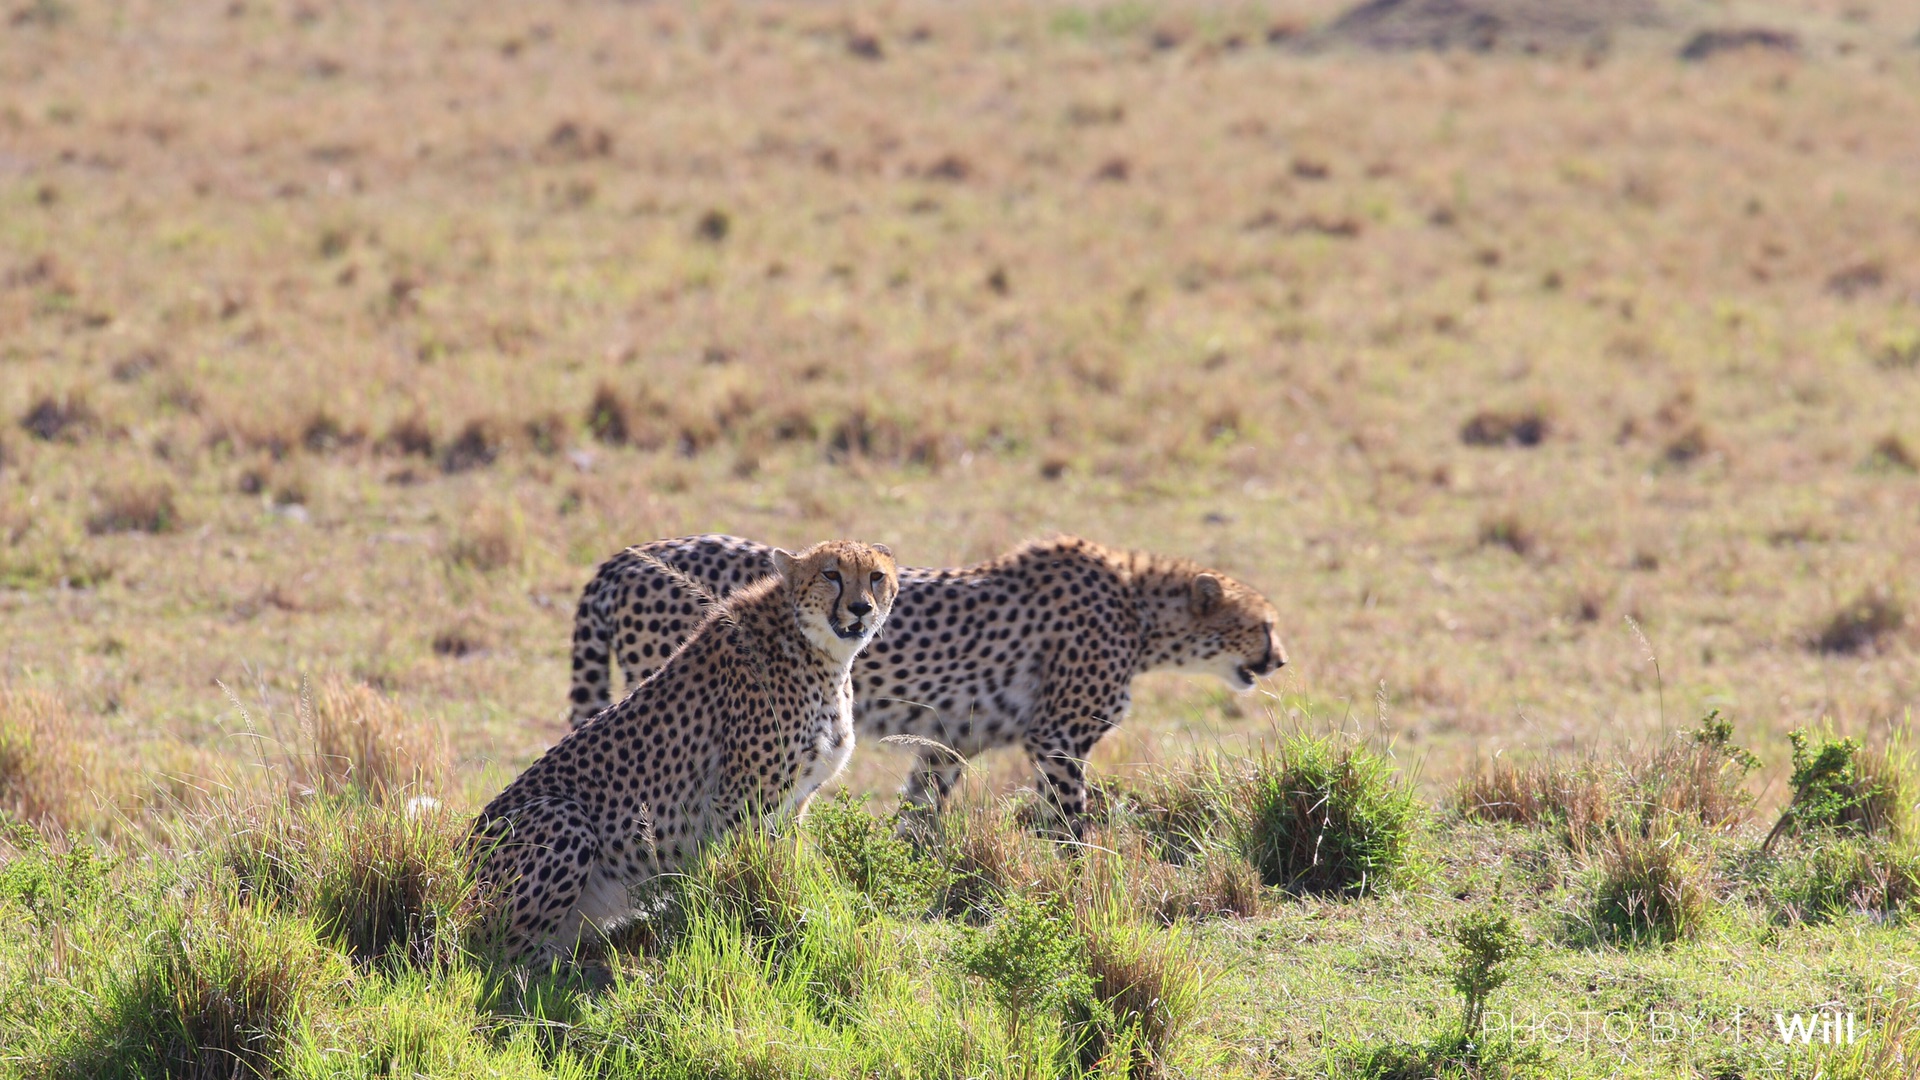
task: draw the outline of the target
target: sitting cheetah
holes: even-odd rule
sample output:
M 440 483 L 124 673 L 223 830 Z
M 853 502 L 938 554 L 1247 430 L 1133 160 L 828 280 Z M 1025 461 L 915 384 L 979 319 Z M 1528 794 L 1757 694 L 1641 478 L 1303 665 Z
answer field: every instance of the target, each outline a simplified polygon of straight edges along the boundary
M 916 736 L 968 757 L 1002 745 L 1021 744 L 1036 764 L 1058 809 L 1078 829 L 1085 802 L 1084 764 L 1096 742 L 1121 719 L 1129 705 L 1131 678 L 1150 669 L 1214 673 L 1242 692 L 1286 662 L 1272 605 L 1254 590 L 1185 560 L 1111 549 L 1080 538 L 1060 537 L 1026 544 L 992 561 L 959 569 L 902 569 L 897 601 L 884 633 L 854 664 L 854 724 L 861 737 Z M 708 595 L 725 597 L 760 576 L 770 547 L 743 538 L 711 535 L 662 540 L 628 549 L 603 564 L 582 595 L 573 639 L 573 724 L 585 725 L 609 701 L 610 659 L 616 656 L 630 686 L 659 666 L 697 622 Z M 938 808 L 966 764 L 930 745 L 921 751 L 904 793 L 910 803 Z M 661 571 L 663 563 L 698 583 Z
M 842 769 L 853 748 L 850 665 L 888 617 L 898 588 L 897 569 L 887 548 L 842 541 L 820 544 L 799 555 L 762 548 L 770 574 L 714 604 L 686 637 L 683 647 L 593 723 L 577 728 L 535 761 L 481 811 L 470 838 L 480 873 L 502 905 L 498 927 L 509 959 L 545 962 L 571 948 L 589 924 L 604 930 L 630 914 L 629 886 L 685 864 L 706 842 L 731 829 L 799 811 L 813 792 Z M 698 587 L 658 562 L 646 587 L 657 595 Z

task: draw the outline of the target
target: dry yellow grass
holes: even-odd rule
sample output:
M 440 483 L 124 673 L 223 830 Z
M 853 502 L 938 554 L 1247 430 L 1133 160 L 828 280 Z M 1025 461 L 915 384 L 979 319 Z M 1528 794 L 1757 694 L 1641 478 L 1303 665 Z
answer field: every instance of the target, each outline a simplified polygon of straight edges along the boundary
M 28 824 L 51 836 L 103 828 L 113 821 L 115 789 L 121 771 L 102 762 L 93 734 L 83 729 L 57 696 L 43 689 L 0 680 L 0 816 Z
M 326 795 L 355 790 L 378 802 L 390 802 L 436 789 L 445 782 L 448 766 L 445 735 L 436 724 L 411 719 L 395 703 L 367 686 L 332 675 L 322 682 L 317 692 L 303 699 L 299 711 L 301 739 L 288 750 L 289 779 L 298 793 Z
M 5 673 L 58 672 L 58 694 L 132 762 L 164 762 L 175 746 L 245 758 L 219 679 L 289 716 L 304 670 L 344 671 L 446 725 L 468 794 L 475 797 L 562 732 L 570 610 L 594 563 L 630 541 L 713 528 L 794 544 L 841 534 L 887 542 L 912 564 L 962 563 L 1049 528 L 1200 558 L 1263 588 L 1283 611 L 1293 664 L 1251 708 L 1178 676 L 1144 680 L 1129 738 L 1101 752 L 1101 770 L 1306 719 L 1380 729 L 1438 785 L 1489 752 L 1646 741 L 1718 705 L 1778 772 L 1784 730 L 1827 716 L 1852 731 L 1899 719 L 1920 683 L 1911 619 L 1850 650 L 1817 646 L 1834 611 L 1888 582 L 1898 597 L 1920 561 L 1915 446 L 1920 89 L 1910 9 L 1892 2 L 1736 4 L 1724 18 L 1793 31 L 1798 54 L 1750 47 L 1684 63 L 1687 22 L 1622 32 L 1611 51 L 1400 53 L 1296 49 L 1336 3 L 1026 6 L 1000 3 L 631 7 L 38 4 L 0 44 L 0 659 Z M 890 787 L 898 760 L 863 750 L 853 782 Z M 1625 625 L 1644 625 L 1664 682 Z

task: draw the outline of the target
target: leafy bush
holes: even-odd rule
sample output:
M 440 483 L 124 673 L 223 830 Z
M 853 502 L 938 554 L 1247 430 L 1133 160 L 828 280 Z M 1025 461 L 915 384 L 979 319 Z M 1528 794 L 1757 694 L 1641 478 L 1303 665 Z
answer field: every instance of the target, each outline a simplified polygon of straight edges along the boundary
M 855 799 L 843 789 L 833 800 L 816 800 L 805 819 L 806 829 L 840 879 L 858 892 L 878 912 L 900 915 L 914 915 L 929 911 L 937 902 L 952 878 L 951 870 L 919 854 L 899 833 L 900 810 L 884 822 L 866 810 L 867 796 Z
M 0 823 L 0 844 L 15 850 L 0 863 L 0 905 L 13 904 L 25 910 L 38 926 L 48 927 L 77 918 L 82 911 L 106 892 L 108 876 L 121 859 L 110 850 L 86 841 L 49 842 L 38 831 L 20 822 Z
M 955 947 L 952 957 L 964 972 L 985 982 L 1016 1034 L 1036 1021 L 1062 1021 L 1070 1008 L 1082 1029 L 1112 1024 L 1110 1011 L 1095 996 L 1085 940 L 1077 931 L 1071 911 L 1056 897 L 1031 898 L 1015 892 L 1006 895 L 997 917 L 985 928 L 971 928 Z
M 1239 845 L 1266 884 L 1311 893 L 1363 894 L 1379 886 L 1407 865 L 1420 812 L 1413 795 L 1400 786 L 1388 759 L 1362 746 L 1337 747 L 1332 741 L 1300 735 L 1288 739 L 1278 753 L 1262 750 L 1249 769 L 1232 783 L 1232 813 L 1228 823 Z
M 1790 783 L 1793 798 L 1762 846 L 1767 851 L 1781 834 L 1813 831 L 1898 836 L 1906 832 L 1910 790 L 1908 754 L 1898 744 L 1879 751 L 1866 750 L 1853 737 L 1814 740 L 1803 729 L 1790 732 L 1794 768 Z
M 1508 908 L 1496 897 L 1488 906 L 1471 911 L 1454 925 L 1451 932 L 1453 944 L 1453 986 L 1463 997 L 1462 1031 L 1465 1038 L 1475 1038 L 1481 1028 L 1487 1002 L 1493 992 L 1506 983 L 1512 974 L 1507 965 L 1524 949 L 1524 940 Z

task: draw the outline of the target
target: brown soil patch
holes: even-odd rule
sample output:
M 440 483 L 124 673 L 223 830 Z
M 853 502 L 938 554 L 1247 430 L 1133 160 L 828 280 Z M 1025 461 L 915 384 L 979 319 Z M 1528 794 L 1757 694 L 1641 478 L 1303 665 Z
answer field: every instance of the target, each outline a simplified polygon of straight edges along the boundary
M 1665 22 L 1660 4 L 1648 0 L 1376 0 L 1370 0 L 1342 14 L 1317 37 L 1326 42 L 1380 50 L 1448 50 L 1491 51 L 1497 49 L 1556 52 L 1607 47 L 1614 32 L 1624 28 L 1656 26 Z

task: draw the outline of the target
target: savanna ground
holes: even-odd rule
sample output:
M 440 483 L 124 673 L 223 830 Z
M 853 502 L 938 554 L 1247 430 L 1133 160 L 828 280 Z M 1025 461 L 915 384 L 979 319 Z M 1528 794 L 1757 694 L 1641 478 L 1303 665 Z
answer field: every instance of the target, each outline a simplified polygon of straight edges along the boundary
M 830 855 L 850 839 L 736 856 L 791 871 L 805 944 L 710 911 L 619 952 L 611 991 L 501 994 L 463 961 L 366 962 L 314 895 L 259 885 L 224 837 L 261 836 L 317 861 L 357 827 L 442 870 L 458 820 L 563 731 L 570 607 L 597 560 L 638 539 L 716 529 L 797 545 L 833 535 L 888 542 L 908 563 L 958 564 L 1051 529 L 1196 558 L 1260 587 L 1279 607 L 1293 663 L 1250 700 L 1177 676 L 1143 678 L 1129 724 L 1099 748 L 1095 772 L 1129 778 L 1104 832 L 1117 864 L 1036 849 L 999 798 L 1025 777 L 1011 756 L 982 763 L 969 826 L 1008 850 L 997 896 L 1051 896 L 1089 949 L 1130 934 L 1198 973 L 1188 1025 L 1106 1058 L 1170 1071 L 1293 1075 L 1534 1069 L 1548 1075 L 1877 1075 L 1914 1046 L 1913 855 L 1896 812 L 1760 843 L 1794 791 L 1787 731 L 1828 726 L 1877 748 L 1871 778 L 1908 772 L 1899 742 L 1920 686 L 1912 567 L 1920 565 L 1920 13 L 1898 3 L 1465 3 L 1337 25 L 1338 3 L 1111 5 L 151 5 L 22 0 L 0 39 L 0 797 L 49 837 L 8 841 L 0 1063 L 29 1075 L 158 1069 L 130 1018 L 163 972 L 290 970 L 243 1061 L 298 1073 L 703 1071 L 1002 1075 L 1072 1067 L 1091 1001 L 1028 1001 L 966 965 L 969 919 L 1022 941 L 1021 901 L 961 900 L 894 848 L 881 860 L 926 894 L 876 906 Z M 1244 774 L 1295 776 L 1253 750 L 1296 731 L 1383 751 L 1426 809 L 1380 888 L 1357 900 L 1258 869 Z M 1459 1009 L 1446 942 L 1499 891 L 1529 943 L 1486 1028 L 1552 1005 L 1589 1016 L 1588 1034 L 1439 1052 Z M 1762 763 L 1714 759 L 1758 805 L 1658 794 L 1699 717 L 1717 708 Z M 1764 1043 L 1774 1010 L 1855 1011 L 1872 1038 L 1838 1056 Z M 426 776 L 449 820 L 404 825 L 384 784 L 326 781 L 332 759 Z M 1660 933 L 1606 916 L 1611 886 L 1664 854 L 1651 894 L 1691 898 Z M 1206 776 L 1222 810 L 1168 844 L 1165 788 Z M 865 746 L 847 779 L 884 809 L 904 758 Z M 1683 60 L 1701 28 L 1777 30 L 1772 41 Z M 1529 811 L 1492 824 L 1459 785 L 1477 774 Z M 160 920 L 262 948 L 214 958 Z M 765 993 L 716 990 L 736 968 Z M 1362 38 L 1452 46 L 1379 51 Z M 1691 1021 L 1657 1039 L 1652 1013 Z

